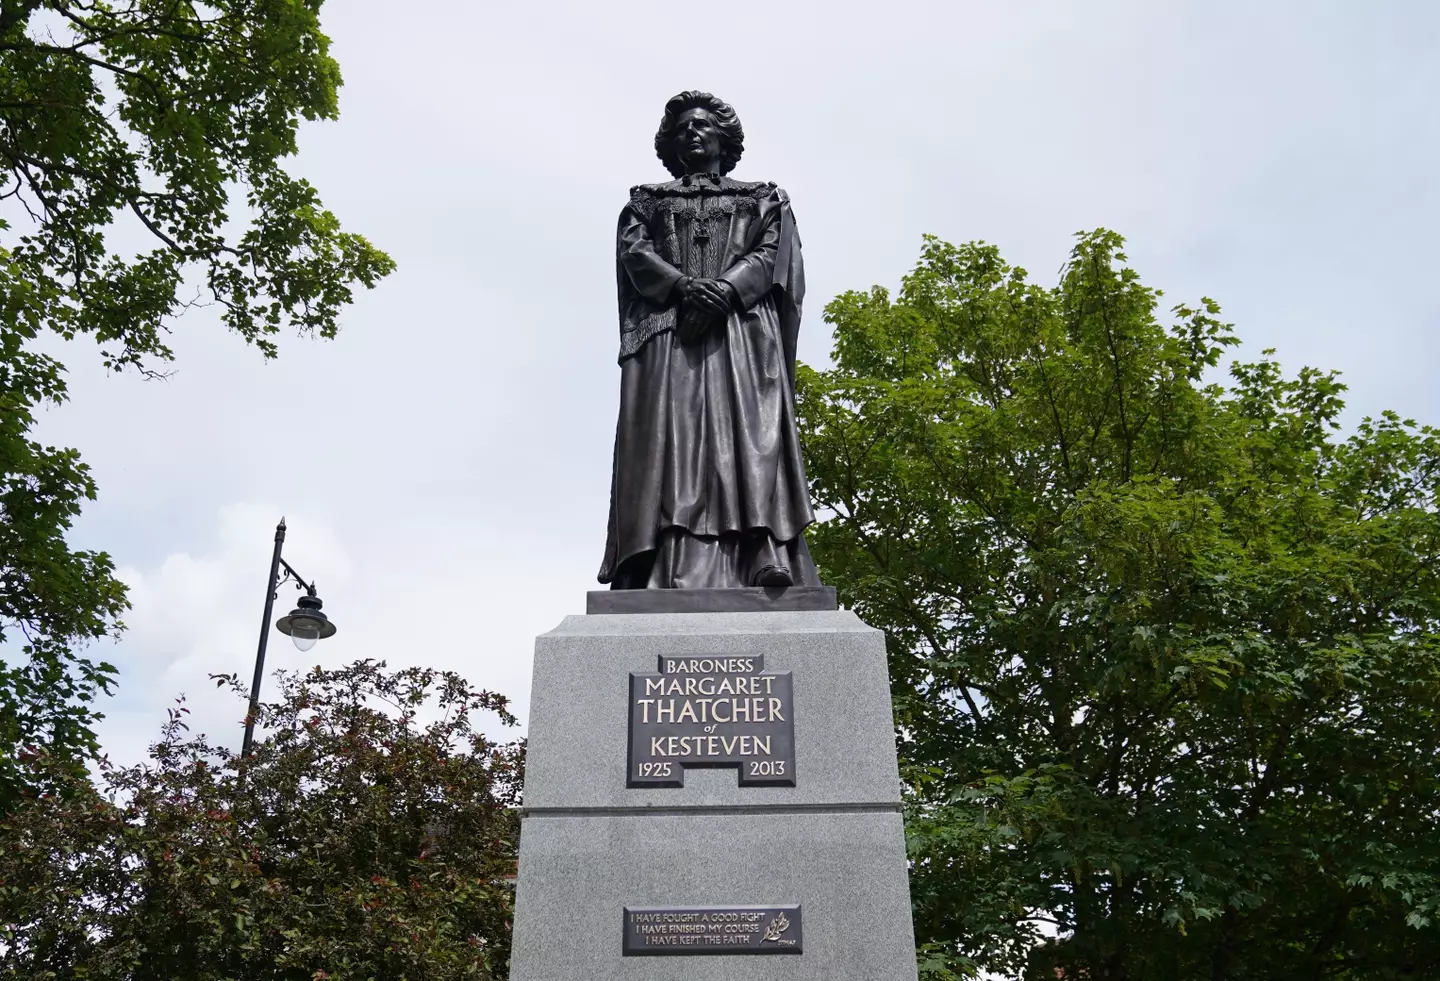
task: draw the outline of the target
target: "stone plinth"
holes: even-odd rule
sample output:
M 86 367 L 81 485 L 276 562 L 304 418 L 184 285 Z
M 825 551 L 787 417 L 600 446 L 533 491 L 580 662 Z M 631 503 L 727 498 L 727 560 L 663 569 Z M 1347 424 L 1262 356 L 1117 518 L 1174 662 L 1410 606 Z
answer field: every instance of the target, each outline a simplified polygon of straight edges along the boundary
M 913 981 L 916 976 L 893 732 L 883 636 L 845 611 L 593 615 L 567 618 L 556 630 L 537 638 L 511 972 L 512 981 L 746 980 Z M 630 672 L 655 672 L 658 655 L 748 655 L 763 654 L 765 671 L 792 673 L 795 786 L 739 786 L 737 768 L 686 768 L 682 787 L 627 787 Z M 622 957 L 622 915 L 625 907 L 780 906 L 799 903 L 804 913 L 803 951 L 795 957 L 739 956 L 717 953 L 640 957 Z

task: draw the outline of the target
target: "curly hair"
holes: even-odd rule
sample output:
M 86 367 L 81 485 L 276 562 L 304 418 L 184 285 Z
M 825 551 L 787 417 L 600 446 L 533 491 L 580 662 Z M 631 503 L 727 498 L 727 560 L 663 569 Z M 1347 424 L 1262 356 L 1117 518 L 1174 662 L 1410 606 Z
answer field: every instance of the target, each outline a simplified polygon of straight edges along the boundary
M 737 114 L 732 106 L 709 93 L 690 89 L 669 99 L 654 141 L 657 156 L 676 179 L 685 175 L 685 168 L 673 143 L 680 115 L 692 109 L 704 109 L 712 116 L 720 132 L 720 173 L 727 174 L 733 169 L 743 153 L 744 132 Z

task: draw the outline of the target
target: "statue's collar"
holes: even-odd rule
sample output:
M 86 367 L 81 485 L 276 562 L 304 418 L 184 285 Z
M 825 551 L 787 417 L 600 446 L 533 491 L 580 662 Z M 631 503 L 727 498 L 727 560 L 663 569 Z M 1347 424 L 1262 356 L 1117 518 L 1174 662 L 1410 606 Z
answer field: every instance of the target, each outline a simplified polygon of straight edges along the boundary
M 658 196 L 675 195 L 688 196 L 733 193 L 753 193 L 762 187 L 767 188 L 774 185 L 738 181 L 730 177 L 712 173 L 687 175 L 663 184 L 639 185 L 632 189 L 632 193 L 644 192 Z

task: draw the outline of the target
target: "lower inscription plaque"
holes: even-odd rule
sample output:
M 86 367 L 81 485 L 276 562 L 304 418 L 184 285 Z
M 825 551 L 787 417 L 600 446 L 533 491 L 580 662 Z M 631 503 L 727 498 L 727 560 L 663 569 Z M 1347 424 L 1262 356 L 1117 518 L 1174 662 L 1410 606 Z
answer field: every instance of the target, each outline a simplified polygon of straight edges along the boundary
M 770 906 L 624 907 L 623 955 L 628 956 L 700 954 L 802 954 L 801 908 L 798 904 Z

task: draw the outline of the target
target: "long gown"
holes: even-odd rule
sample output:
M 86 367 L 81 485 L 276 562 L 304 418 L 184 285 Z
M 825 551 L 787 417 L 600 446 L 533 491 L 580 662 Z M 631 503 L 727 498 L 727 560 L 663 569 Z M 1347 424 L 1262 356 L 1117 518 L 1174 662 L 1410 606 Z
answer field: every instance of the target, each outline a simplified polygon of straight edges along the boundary
M 635 188 L 620 217 L 617 238 L 621 379 L 608 538 L 598 580 L 615 588 L 693 588 L 750 586 L 767 566 L 787 570 L 796 585 L 819 584 L 802 532 L 813 519 L 795 421 L 793 390 L 795 344 L 804 289 L 799 243 L 787 195 L 774 185 L 705 175 Z M 682 343 L 675 329 L 681 317 L 697 315 L 677 302 L 675 286 L 684 276 L 718 278 L 732 285 L 736 301 L 727 317 L 690 343 Z

